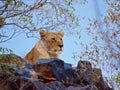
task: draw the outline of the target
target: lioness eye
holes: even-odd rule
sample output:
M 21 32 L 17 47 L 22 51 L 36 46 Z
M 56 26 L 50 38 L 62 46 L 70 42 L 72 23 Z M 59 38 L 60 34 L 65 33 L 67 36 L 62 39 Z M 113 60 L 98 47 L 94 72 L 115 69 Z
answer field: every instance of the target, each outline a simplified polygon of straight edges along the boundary
M 52 38 L 52 40 L 55 40 L 55 38 Z

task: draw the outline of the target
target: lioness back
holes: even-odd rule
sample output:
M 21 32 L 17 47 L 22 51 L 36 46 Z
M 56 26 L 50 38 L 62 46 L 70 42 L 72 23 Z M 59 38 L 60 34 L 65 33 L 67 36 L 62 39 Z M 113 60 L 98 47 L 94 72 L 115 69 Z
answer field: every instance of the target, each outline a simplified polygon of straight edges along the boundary
M 43 30 L 41 30 L 39 31 L 41 39 L 37 42 L 37 43 L 32 49 L 25 57 L 24 59 L 27 60 L 31 60 L 33 65 L 34 64 L 40 59 L 45 58 L 59 58 L 59 55 L 62 53 L 63 49 L 63 41 L 62 39 L 64 34 L 62 30 L 61 30 L 58 32 L 57 33 L 53 32 L 47 32 Z

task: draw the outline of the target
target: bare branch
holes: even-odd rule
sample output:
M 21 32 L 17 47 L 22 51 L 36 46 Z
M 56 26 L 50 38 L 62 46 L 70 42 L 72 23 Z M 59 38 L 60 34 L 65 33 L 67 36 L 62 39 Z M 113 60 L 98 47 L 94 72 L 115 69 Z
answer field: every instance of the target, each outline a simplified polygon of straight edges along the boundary
M 30 28 L 24 26 L 24 27 L 15 23 L 6 23 L 3 25 L 14 25 L 22 29 L 26 29 L 31 30 Z
M 5 11 L 3 12 L 13 11 L 17 11 L 21 12 L 23 10 L 19 10 L 7 9 L 8 10 L 3 11 L 5 10 L 0 10 L 1 12 Z
M 16 17 L 16 16 L 27 13 L 33 10 L 34 9 L 36 9 L 42 6 L 46 3 L 46 0 L 45 1 L 41 3 L 42 2 L 38 2 L 38 3 L 34 5 L 29 8 L 28 8 L 21 12 L 11 15 L 4 17 L 7 18 Z
M 10 0 L 7 0 L 4 6 L 3 6 L 0 8 L 5 7 L 3 11 L 2 11 L 0 15 L 2 15 L 7 8 L 9 4 Z
M 3 40 L 2 39 L 1 37 L 0 40 L 1 38 L 0 43 L 2 43 L 8 41 L 13 38 L 13 37 L 16 33 L 15 30 L 14 31 L 11 35 L 10 37 L 6 36 L 8 38 Z

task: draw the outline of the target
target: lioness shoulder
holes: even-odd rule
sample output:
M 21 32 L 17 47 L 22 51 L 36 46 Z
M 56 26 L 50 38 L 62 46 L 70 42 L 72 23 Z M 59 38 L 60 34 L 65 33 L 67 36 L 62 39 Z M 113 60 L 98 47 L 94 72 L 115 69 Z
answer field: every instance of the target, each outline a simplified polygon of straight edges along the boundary
M 41 30 L 39 31 L 41 39 L 37 42 L 37 43 L 32 49 L 25 57 L 24 59 L 27 60 L 32 60 L 32 64 L 35 64 L 39 59 L 46 58 L 59 58 L 59 55 L 62 53 L 63 49 L 63 41 L 62 39 L 64 34 L 62 30 L 61 30 L 58 32 L 57 33 L 53 32 L 47 32 L 43 30 Z

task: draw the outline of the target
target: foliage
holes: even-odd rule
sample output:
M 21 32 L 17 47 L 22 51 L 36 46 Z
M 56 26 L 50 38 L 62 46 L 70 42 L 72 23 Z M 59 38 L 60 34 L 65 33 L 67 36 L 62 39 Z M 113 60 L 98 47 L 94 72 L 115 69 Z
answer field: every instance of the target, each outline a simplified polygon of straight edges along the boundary
M 13 66 L 11 65 L 22 66 L 23 65 L 22 61 L 19 60 L 17 55 L 15 55 L 11 49 L 0 47 L 0 73 L 5 73 L 3 72 L 7 73 L 11 73 L 9 71 L 9 67 Z
M 120 71 L 118 74 L 114 79 L 119 85 L 120 83 Z
M 4 22 L 2 25 L 0 33 L 0 41 L 1 43 L 7 41 L 11 39 L 18 33 L 25 33 L 27 37 L 33 37 L 36 31 L 37 31 L 41 29 L 50 30 L 57 30 L 62 28 L 63 26 L 64 28 L 64 30 L 70 30 L 74 28 L 78 25 L 78 19 L 74 14 L 75 10 L 73 6 L 74 3 L 83 3 L 83 4 L 87 2 L 86 0 L 81 1 L 77 0 L 69 0 L 71 1 L 64 0 L 60 1 L 62 0 L 32 0 L 29 2 L 26 0 L 1 0 L 0 3 L 1 4 L 0 9 L 1 12 L 0 13 L 1 17 L 4 18 Z M 10 30 L 9 34 L 7 31 L 8 29 L 8 25 L 11 30 Z M 15 26 L 12 30 L 11 28 L 13 28 L 10 26 Z M 4 29 L 3 27 L 4 25 Z M 16 30 L 15 28 L 16 27 Z
M 8 64 L 3 61 L 8 60 L 7 62 L 10 62 L 10 58 L 9 60 L 10 57 L 6 57 L 5 53 L 13 53 L 13 51 L 11 49 L 0 47 L 0 73 L 7 72 L 5 73 L 9 73 L 9 68 Z

